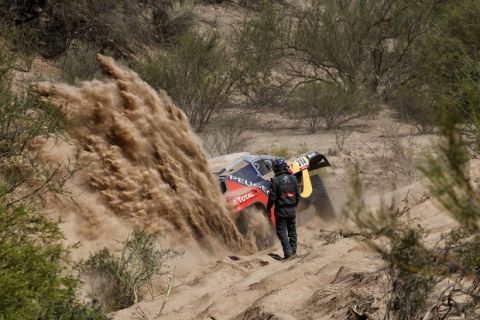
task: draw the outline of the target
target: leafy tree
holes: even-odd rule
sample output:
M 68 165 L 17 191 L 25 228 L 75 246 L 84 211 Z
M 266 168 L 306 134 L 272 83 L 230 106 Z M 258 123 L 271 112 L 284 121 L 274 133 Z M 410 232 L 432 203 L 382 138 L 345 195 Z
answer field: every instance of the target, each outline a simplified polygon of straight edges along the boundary
M 297 105 L 295 112 L 310 120 L 311 131 L 315 131 L 321 121 L 326 123 L 328 130 L 354 118 L 371 114 L 375 109 L 376 97 L 382 98 L 408 77 L 406 66 L 410 65 L 412 52 L 421 38 L 430 28 L 429 22 L 434 8 L 434 1 L 386 0 L 378 1 L 368 0 L 364 1 L 348 0 L 309 1 L 304 5 L 280 5 L 272 1 L 265 1 L 257 7 L 257 20 L 253 19 L 246 30 L 259 41 L 250 41 L 258 56 L 267 61 L 267 65 L 285 75 L 292 91 L 290 105 Z M 334 95 L 336 103 L 324 104 L 328 95 Z M 354 99 L 346 106 L 341 97 Z
M 428 25 L 429 30 L 417 45 L 409 61 L 409 65 L 405 69 L 405 75 L 398 78 L 397 82 L 401 83 L 401 88 L 392 94 L 390 101 L 400 118 L 416 124 L 423 130 L 439 125 L 438 115 L 442 113 L 444 108 L 451 109 L 455 112 L 462 110 L 464 120 L 468 122 L 472 120 L 470 111 L 478 112 L 479 105 L 477 97 L 473 100 L 473 96 L 478 96 L 478 83 L 480 79 L 480 70 L 478 62 L 480 57 L 480 31 L 475 26 L 480 25 L 480 5 L 477 1 L 462 0 L 438 2 Z
M 285 13 L 281 6 L 271 6 L 269 2 L 261 1 L 255 8 L 255 13 L 245 19 L 241 25 L 234 30 L 233 35 L 231 39 L 233 70 L 238 80 L 236 87 L 241 94 L 245 99 L 248 107 L 262 107 L 266 106 L 275 107 L 282 104 L 286 96 L 288 84 L 290 79 L 274 75 L 274 70 L 283 56 L 282 50 L 284 37 L 287 33 L 287 30 L 282 30 L 284 27 Z
M 413 44 L 428 28 L 423 22 L 430 13 L 431 5 L 429 1 L 391 0 L 374 1 L 370 0 L 363 1 L 347 0 L 336 1 L 329 0 L 321 2 L 312 0 L 304 9 L 296 10 L 293 31 L 287 47 L 291 57 L 298 62 L 288 71 L 305 82 L 316 81 L 327 81 L 341 82 L 347 85 L 354 83 L 364 83 L 369 85 L 374 93 L 387 83 L 388 78 L 396 69 L 400 67 Z M 304 68 L 296 68 L 299 64 Z
M 205 130 L 211 119 L 230 106 L 251 107 L 268 104 L 282 93 L 271 85 L 271 69 L 269 65 L 274 59 L 262 51 L 256 51 L 256 46 L 251 43 L 252 39 L 257 39 L 247 25 L 236 32 L 232 51 L 227 51 L 226 46 L 220 41 L 218 33 L 210 30 L 202 33 L 196 32 L 188 32 L 176 37 L 167 50 L 159 50 L 147 56 L 144 61 L 136 65 L 136 69 L 147 82 L 158 90 L 165 90 L 186 114 L 195 130 L 200 132 Z

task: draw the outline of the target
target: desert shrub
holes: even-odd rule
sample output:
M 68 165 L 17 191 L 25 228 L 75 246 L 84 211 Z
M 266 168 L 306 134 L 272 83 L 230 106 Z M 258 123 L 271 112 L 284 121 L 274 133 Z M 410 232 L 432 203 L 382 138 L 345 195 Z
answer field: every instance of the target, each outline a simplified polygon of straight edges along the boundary
M 480 237 L 477 233 L 476 235 L 468 239 L 468 241 L 464 241 L 462 245 L 457 247 L 456 252 L 461 260 L 461 264 L 466 267 L 467 270 L 473 274 L 475 274 L 476 278 L 480 280 Z M 455 244 L 461 243 L 460 241 L 456 241 Z M 476 291 L 480 290 L 478 287 Z
M 31 70 L 31 67 L 36 54 L 36 52 L 31 48 L 31 44 L 37 42 L 37 35 L 27 28 L 24 28 L 16 26 L 12 26 L 3 22 L 0 17 L 0 37 L 2 38 L 1 43 L 3 54 L 8 50 L 15 49 L 15 57 L 14 61 L 11 61 L 10 67 L 23 72 L 27 72 Z
M 308 124 L 311 133 L 315 133 L 323 124 L 328 129 L 334 129 L 354 119 L 371 114 L 376 111 L 374 100 L 368 98 L 368 94 L 360 88 L 347 88 L 343 84 L 335 83 L 330 83 L 316 82 L 301 86 L 292 92 L 289 109 L 292 114 L 301 118 Z
M 358 168 L 353 175 L 351 196 L 347 202 L 347 212 L 358 227 L 370 234 L 369 238 L 382 236 L 389 240 L 389 246 L 384 246 L 370 242 L 382 255 L 388 264 L 389 281 L 386 319 L 445 319 L 456 314 L 462 314 L 469 319 L 475 319 L 479 317 L 478 298 L 480 290 L 480 278 L 478 253 L 480 249 L 479 238 L 480 204 L 478 200 L 478 184 L 468 171 L 471 158 L 469 144 L 478 144 L 480 140 L 468 141 L 468 137 L 463 134 L 464 109 L 453 112 L 451 108 L 446 108 L 439 127 L 443 135 L 438 155 L 429 155 L 422 168 L 423 173 L 430 183 L 431 195 L 435 197 L 437 203 L 458 222 L 459 226 L 441 235 L 440 240 L 433 245 L 426 245 L 425 232 L 410 219 L 398 219 L 401 214 L 408 212 L 409 207 L 400 210 L 394 205 L 381 205 L 379 210 L 368 209 L 364 201 L 363 191 Z M 470 130 L 480 130 L 478 126 L 473 126 Z
M 412 61 L 425 36 L 432 28 L 437 3 L 433 1 L 416 1 L 376 0 L 361 1 L 349 0 L 343 1 L 329 0 L 327 1 L 309 1 L 298 3 L 278 4 L 282 1 L 264 1 L 255 7 L 255 12 L 261 18 L 249 24 L 246 34 L 254 36 L 257 41 L 249 41 L 248 51 L 264 59 L 271 70 L 281 73 L 284 80 L 287 84 L 287 91 L 293 90 L 290 96 L 290 108 L 296 116 L 305 119 L 312 133 L 324 125 L 330 130 L 352 119 L 369 115 L 379 109 L 374 107 L 380 104 L 375 98 L 382 100 L 399 86 L 410 81 L 415 70 L 412 66 Z M 403 101 L 409 107 L 413 104 Z M 427 129 L 423 122 L 421 129 Z
M 427 308 L 427 300 L 432 289 L 435 280 L 429 271 L 434 265 L 433 255 L 425 248 L 421 242 L 424 236 L 421 229 L 411 228 L 400 233 L 398 238 L 392 238 L 392 247 L 385 258 L 390 262 L 389 272 L 391 287 L 388 309 L 395 315 L 394 319 L 404 320 L 417 319 Z
M 480 2 L 469 0 L 451 2 L 447 1 L 436 8 L 435 23 L 431 25 L 431 30 L 425 36 L 411 61 L 411 65 L 408 69 L 408 81 L 403 78 L 408 84 L 404 94 L 411 94 L 416 101 L 408 103 L 415 108 L 421 118 L 427 117 L 431 113 L 432 105 L 437 114 L 434 120 L 438 124 L 438 112 L 444 109 L 449 109 L 461 111 L 462 119 L 468 123 L 471 119 L 471 111 L 479 112 L 478 85 L 480 78 L 480 70 L 478 62 L 480 53 L 480 33 L 478 29 L 470 26 L 480 24 Z M 410 92 L 409 86 L 414 86 Z
M 80 43 L 78 46 L 69 48 L 59 59 L 59 66 L 62 71 L 62 80 L 72 84 L 78 80 L 91 80 L 98 71 L 96 60 L 96 54 L 100 51 L 97 49 L 84 44 Z
M 167 91 L 177 105 L 184 110 L 194 128 L 198 131 L 204 131 L 207 125 L 227 107 L 232 106 L 249 110 L 279 104 L 285 98 L 285 86 L 283 82 L 273 83 L 272 69 L 278 59 L 278 48 L 280 44 L 273 30 L 279 18 L 279 13 L 275 10 L 264 10 L 265 15 L 257 16 L 247 19 L 233 30 L 232 35 L 225 39 L 220 39 L 219 33 L 211 29 L 185 32 L 173 37 L 166 48 L 147 54 L 142 61 L 136 64 L 134 68 L 153 88 Z
M 395 116 L 402 121 L 414 125 L 420 133 L 431 133 L 437 124 L 436 117 L 434 98 L 431 96 L 428 88 L 422 89 L 419 85 L 412 83 L 404 86 L 395 91 L 390 101 L 389 101 L 395 112 Z
M 273 147 L 269 150 L 268 154 L 273 156 L 285 159 L 289 159 L 291 155 L 289 150 L 287 147 L 279 146 L 277 147 Z
M 0 53 L 0 258 L 0 319 L 64 319 L 68 320 L 93 319 L 108 319 L 99 311 L 76 300 L 75 295 L 79 282 L 68 270 L 68 252 L 62 245 L 63 236 L 57 224 L 48 220 L 42 215 L 21 205 L 43 199 L 46 192 L 61 191 L 63 184 L 70 175 L 60 167 L 52 166 L 42 161 L 39 151 L 32 147 L 38 137 L 46 138 L 61 133 L 66 125 L 63 120 L 63 116 L 58 109 L 38 99 L 29 88 L 25 94 L 14 94 L 11 90 L 10 71 L 16 61 L 5 46 L 0 46 Z
M 165 52 L 159 51 L 147 57 L 144 63 L 139 64 L 136 69 L 148 83 L 157 89 L 166 90 L 180 108 L 185 112 L 194 128 L 198 131 L 203 131 L 213 116 L 229 104 L 229 99 L 233 91 L 232 85 L 235 80 L 231 76 L 230 62 L 224 47 L 220 45 L 217 32 L 208 32 L 204 34 L 188 33 L 180 36 L 173 47 Z
M 296 152 L 296 153 L 300 155 L 300 154 L 304 154 L 310 151 L 311 151 L 311 150 L 308 145 L 304 142 L 303 142 L 299 144 L 297 149 Z
M 352 133 L 350 130 L 343 128 L 339 128 L 341 129 L 336 129 L 334 130 L 335 140 L 336 145 L 339 152 L 344 152 L 345 143 L 347 139 Z
M 292 156 L 290 151 L 288 147 L 282 146 L 272 146 L 271 148 L 259 149 L 254 152 L 256 154 L 265 155 L 269 155 L 285 159 L 289 159 Z
M 423 242 L 425 234 L 424 230 L 409 221 L 401 221 L 399 217 L 409 211 L 409 207 L 399 208 L 393 198 L 392 204 L 381 203 L 378 209 L 371 209 L 366 205 L 364 185 L 361 180 L 359 168 L 357 164 L 351 172 L 351 187 L 345 213 L 364 234 L 369 244 L 380 253 L 387 263 L 388 289 L 388 295 L 385 302 L 386 306 L 385 319 L 411 320 L 420 318 L 427 311 L 427 302 L 430 297 L 431 291 L 437 280 L 436 275 L 440 275 L 440 264 L 435 258 L 435 254 L 430 249 L 426 248 Z M 381 236 L 388 240 L 388 245 L 386 246 L 370 240 Z
M 64 184 L 73 172 L 74 164 L 66 164 L 52 165 L 42 160 L 40 149 L 35 147 L 36 139 L 44 139 L 54 136 L 59 136 L 68 125 L 64 120 L 64 115 L 60 109 L 46 102 L 40 100 L 34 93 L 32 88 L 27 88 L 25 93 L 16 94 L 11 91 L 10 75 L 6 73 L 0 80 L 0 173 L 2 186 L 0 194 L 8 206 L 21 202 L 42 200 L 46 192 L 62 192 Z M 9 66 L 8 58 L 4 58 L 4 62 L 0 61 L 0 70 L 8 70 Z M 2 46 L 0 56 L 8 56 L 9 52 Z
M 400 178 L 405 178 L 410 182 L 414 182 L 421 176 L 418 164 L 420 159 L 419 155 L 415 151 L 416 145 L 412 135 L 406 136 L 404 139 L 399 133 L 399 127 L 394 126 L 389 128 L 382 128 L 382 133 L 380 139 L 380 144 L 378 148 L 370 148 L 369 151 L 372 155 L 373 159 L 382 171 L 385 178 L 394 186 Z
M 208 152 L 213 156 L 217 156 L 224 155 L 236 152 L 244 151 L 248 142 L 251 138 L 246 131 L 255 127 L 256 118 L 252 115 L 246 114 L 244 115 L 221 116 L 216 118 L 203 135 L 204 145 Z
M 383 0 L 379 1 L 375 0 L 360 1 L 350 0 L 342 1 L 329 0 L 325 1 L 310 1 L 307 5 L 297 9 L 293 14 L 295 23 L 289 40 L 288 53 L 296 63 L 292 63 L 289 73 L 307 82 L 315 81 L 340 81 L 350 86 L 351 84 L 362 85 L 371 89 L 371 94 L 376 94 L 388 85 L 390 76 L 398 77 L 402 66 L 408 62 L 409 54 L 417 41 L 428 29 L 429 17 L 432 11 L 432 3 L 428 1 L 413 2 L 409 1 Z
M 283 75 L 279 77 L 274 75 L 273 70 L 277 68 L 282 57 L 283 37 L 284 32 L 278 29 L 284 19 L 284 13 L 280 6 L 270 6 L 267 1 L 253 1 L 255 14 L 250 14 L 246 20 L 240 25 L 233 30 L 233 36 L 229 39 L 232 50 L 233 71 L 238 79 L 237 88 L 246 101 L 246 105 L 250 107 L 277 107 L 283 104 L 289 90 L 288 86 L 289 78 Z
M 0 297 L 0 319 L 62 319 L 71 320 L 90 319 L 94 320 L 107 319 L 99 310 L 80 303 L 76 300 L 75 295 L 79 282 L 76 278 L 70 275 L 67 269 L 68 263 L 68 253 L 61 243 L 63 236 L 57 224 L 46 219 L 43 215 L 22 207 L 14 206 L 7 208 L 4 203 L 0 200 Z
M 137 302 L 139 291 L 151 283 L 153 276 L 158 275 L 163 275 L 166 271 L 166 262 L 181 253 L 170 249 L 159 249 L 159 234 L 142 231 L 134 231 L 129 238 L 122 242 L 122 246 L 119 250 L 111 251 L 105 248 L 97 252 L 90 255 L 89 258 L 79 263 L 79 268 L 82 276 L 88 279 L 92 285 L 92 298 L 99 301 L 104 311 L 113 311 L 128 307 Z

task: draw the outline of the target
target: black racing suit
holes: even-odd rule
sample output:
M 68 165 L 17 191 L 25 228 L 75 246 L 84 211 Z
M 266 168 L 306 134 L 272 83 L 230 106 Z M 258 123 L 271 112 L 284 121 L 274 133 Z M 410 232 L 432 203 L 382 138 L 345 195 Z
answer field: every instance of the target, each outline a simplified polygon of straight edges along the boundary
M 283 170 L 276 173 L 274 177 L 271 180 L 267 209 L 268 213 L 275 203 L 275 211 L 276 231 L 283 248 L 285 258 L 289 258 L 296 253 L 297 245 L 296 220 L 296 207 L 300 198 L 299 187 L 297 179 L 294 175 L 289 174 L 287 170 Z

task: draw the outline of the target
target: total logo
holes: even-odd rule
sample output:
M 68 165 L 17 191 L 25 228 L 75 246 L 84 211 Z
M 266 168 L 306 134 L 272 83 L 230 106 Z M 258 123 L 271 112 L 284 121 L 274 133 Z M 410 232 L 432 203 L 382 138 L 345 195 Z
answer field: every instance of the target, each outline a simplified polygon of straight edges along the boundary
M 234 200 L 234 204 L 237 205 L 245 202 L 250 199 L 251 199 L 256 196 L 255 195 L 254 192 L 249 192 L 247 193 L 242 195 L 235 198 Z

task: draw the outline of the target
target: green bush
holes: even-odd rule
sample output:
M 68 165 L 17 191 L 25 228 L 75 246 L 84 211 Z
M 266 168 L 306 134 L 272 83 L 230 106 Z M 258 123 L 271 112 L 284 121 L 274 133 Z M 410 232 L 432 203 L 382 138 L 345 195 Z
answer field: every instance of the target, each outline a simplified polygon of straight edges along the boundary
M 229 59 L 225 49 L 219 42 L 218 33 L 210 32 L 203 34 L 189 32 L 177 38 L 174 45 L 166 52 L 158 51 L 152 55 L 148 56 L 144 62 L 137 65 L 136 69 L 145 80 L 154 88 L 166 90 L 178 106 L 185 112 L 194 128 L 198 131 L 203 131 L 205 127 L 218 112 L 229 104 L 229 99 L 233 92 L 233 85 L 235 80 L 232 76 Z
M 75 295 L 79 282 L 75 277 L 69 275 L 67 268 L 68 264 L 67 252 L 61 243 L 63 236 L 57 224 L 49 221 L 42 215 L 22 207 L 14 207 L 6 208 L 4 203 L 0 201 L 0 297 L 0 319 L 4 320 L 29 319 L 63 319 L 68 320 L 93 319 L 108 319 L 99 311 L 76 301 Z
M 434 268 L 435 264 L 432 254 L 423 246 L 421 242 L 424 236 L 421 229 L 409 228 L 399 234 L 399 238 L 392 238 L 392 247 L 385 258 L 390 264 L 389 274 L 391 283 L 390 299 L 388 308 L 395 315 L 395 319 L 404 320 L 417 319 L 427 308 L 427 300 L 435 282 L 434 276 L 428 271 Z
M 0 79 L 0 170 L 1 182 L 0 195 L 8 206 L 19 203 L 42 201 L 46 192 L 63 192 L 63 185 L 72 173 L 70 165 L 54 165 L 42 160 L 40 149 L 31 147 L 37 137 L 48 138 L 54 136 L 59 136 L 68 125 L 64 120 L 64 114 L 59 108 L 39 99 L 31 88 L 27 87 L 24 93 L 18 94 L 11 91 L 10 74 L 6 72 L 12 67 L 14 60 L 8 50 L 4 47 L 0 47 L 0 73 L 3 69 L 4 74 Z
M 59 61 L 59 66 L 62 71 L 62 80 L 72 84 L 78 80 L 91 80 L 97 72 L 98 68 L 96 60 L 96 54 L 100 52 L 98 49 L 90 47 L 84 44 L 79 44 L 78 46 L 72 47 L 66 51 Z
M 434 98 L 431 94 L 430 88 L 426 87 L 422 88 L 418 83 L 409 83 L 395 91 L 389 101 L 395 112 L 395 116 L 402 121 L 414 125 L 419 133 L 431 133 L 438 124 Z
M 334 129 L 354 119 L 373 114 L 377 109 L 375 100 L 371 98 L 367 92 L 361 88 L 349 88 L 339 83 L 314 82 L 300 86 L 292 92 L 289 104 L 289 110 L 294 116 L 304 120 L 308 125 L 311 133 L 315 133 L 323 124 L 329 130 Z
M 95 253 L 91 254 L 89 258 L 79 263 L 79 268 L 83 277 L 92 283 L 92 298 L 100 302 L 103 310 L 107 312 L 113 311 L 128 307 L 138 301 L 139 290 L 150 284 L 153 276 L 165 274 L 166 262 L 180 254 L 179 252 L 169 249 L 159 249 L 159 233 L 148 233 L 144 231 L 136 231 L 123 243 L 123 247 L 113 252 L 105 248 Z

